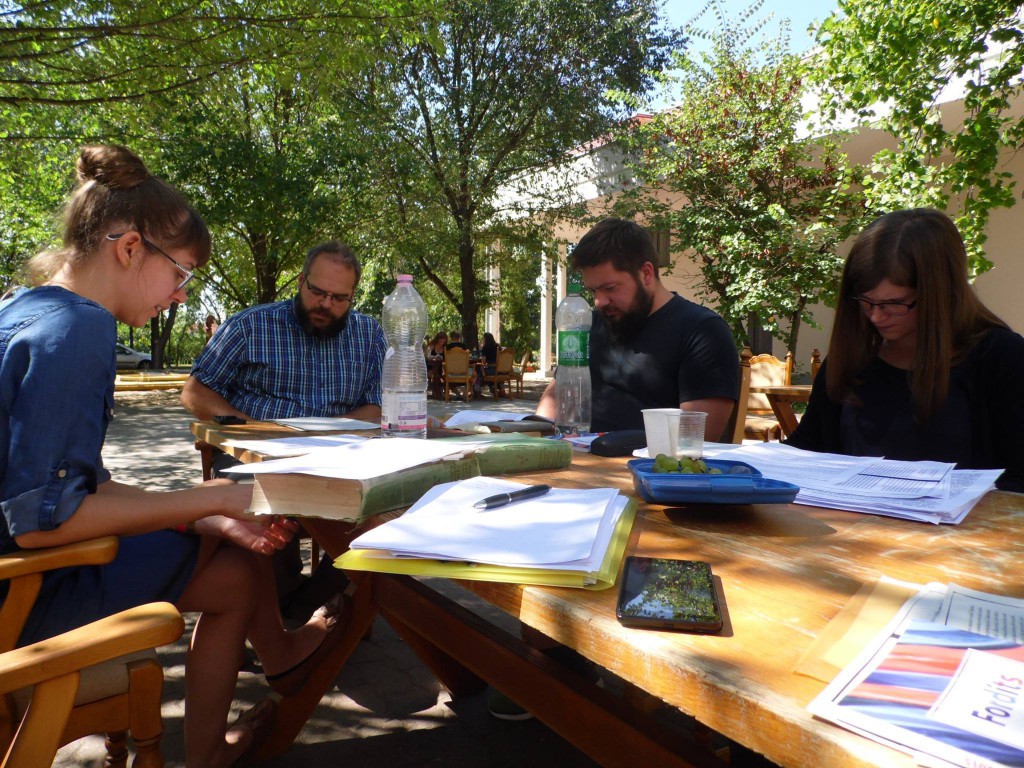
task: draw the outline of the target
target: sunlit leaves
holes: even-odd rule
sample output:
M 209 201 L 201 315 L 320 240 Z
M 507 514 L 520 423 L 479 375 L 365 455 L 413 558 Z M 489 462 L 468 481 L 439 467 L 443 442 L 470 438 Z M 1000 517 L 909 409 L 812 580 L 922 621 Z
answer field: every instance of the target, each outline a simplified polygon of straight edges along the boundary
M 823 22 L 817 36 L 823 52 L 816 65 L 829 96 L 823 107 L 833 116 L 852 113 L 897 137 L 898 150 L 877 155 L 866 187 L 871 206 L 879 210 L 928 205 L 949 210 L 964 235 L 973 272 L 978 273 L 992 266 L 984 255 L 985 229 L 991 209 L 1014 205 L 1013 180 L 1000 168 L 1001 158 L 1007 148 L 1018 148 L 1024 138 L 1024 120 L 1010 107 L 1019 94 L 1024 61 L 1019 3 L 1014 0 L 917 0 L 895 4 L 882 0 L 839 0 L 839 13 Z M 965 114 L 942 103 L 961 97 Z

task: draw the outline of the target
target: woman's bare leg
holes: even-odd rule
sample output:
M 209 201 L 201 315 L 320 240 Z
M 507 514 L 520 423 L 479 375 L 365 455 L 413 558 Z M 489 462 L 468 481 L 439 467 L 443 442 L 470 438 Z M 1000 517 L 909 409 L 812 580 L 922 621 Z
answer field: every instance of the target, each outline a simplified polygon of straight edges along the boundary
M 225 733 L 227 715 L 234 696 L 245 638 L 250 638 L 267 671 L 271 674 L 288 669 L 310 655 L 321 643 L 327 630 L 323 618 L 315 617 L 306 625 L 292 632 L 285 631 L 281 620 L 271 562 L 267 557 L 255 555 L 216 539 L 204 537 L 195 574 L 177 603 L 180 610 L 200 612 L 188 653 L 186 671 L 186 712 L 185 737 L 187 765 L 214 768 L 231 765 L 246 749 L 248 741 L 244 732 Z
M 233 698 L 245 640 L 257 600 L 257 567 L 252 555 L 234 547 L 217 545 L 217 541 L 204 539 L 197 569 L 177 604 L 181 611 L 200 611 L 188 652 L 186 666 L 186 707 L 185 730 L 186 762 L 188 766 L 217 768 L 230 765 L 241 756 L 247 745 L 242 734 L 234 734 L 230 745 L 225 737 L 227 715 Z

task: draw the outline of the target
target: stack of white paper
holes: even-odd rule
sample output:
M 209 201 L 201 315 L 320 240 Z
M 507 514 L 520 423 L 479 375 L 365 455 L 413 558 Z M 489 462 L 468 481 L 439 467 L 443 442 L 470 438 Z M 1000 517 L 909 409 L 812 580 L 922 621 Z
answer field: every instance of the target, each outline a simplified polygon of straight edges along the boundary
M 351 542 L 352 550 L 381 550 L 390 556 L 462 561 L 504 566 L 594 572 L 600 570 L 627 500 L 614 489 L 604 488 L 582 490 L 554 488 L 543 496 L 488 510 L 476 509 L 473 504 L 487 497 L 528 487 L 522 484 L 494 477 L 476 477 L 437 486 L 426 494 L 402 516 L 368 531 Z
M 925 461 L 898 461 L 868 457 L 857 457 L 807 451 L 776 443 L 761 443 L 754 445 L 745 445 L 719 454 L 719 458 L 742 461 L 755 467 L 766 477 L 793 483 L 801 487 L 795 503 L 869 513 L 926 522 L 955 524 L 961 522 L 985 493 L 992 489 L 1002 470 L 953 470 L 954 464 Z

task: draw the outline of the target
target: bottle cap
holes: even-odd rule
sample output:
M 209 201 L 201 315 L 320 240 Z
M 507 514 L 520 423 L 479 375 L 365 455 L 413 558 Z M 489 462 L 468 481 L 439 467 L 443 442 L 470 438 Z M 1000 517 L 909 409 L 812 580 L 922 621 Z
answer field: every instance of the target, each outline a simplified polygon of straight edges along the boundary
M 583 282 L 581 273 L 574 270 L 569 272 L 567 276 L 568 282 L 567 292 L 573 294 L 578 294 L 582 293 L 583 287 Z
M 406 282 L 411 283 L 413 279 L 412 275 L 406 274 L 398 274 L 397 279 L 398 283 L 402 283 Z

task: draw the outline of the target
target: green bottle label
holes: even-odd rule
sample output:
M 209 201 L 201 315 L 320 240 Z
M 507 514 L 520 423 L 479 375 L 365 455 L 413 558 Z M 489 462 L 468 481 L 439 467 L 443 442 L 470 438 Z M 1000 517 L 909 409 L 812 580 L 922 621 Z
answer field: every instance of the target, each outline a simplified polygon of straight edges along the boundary
M 559 366 L 580 367 L 589 366 L 589 330 L 567 330 L 558 332 L 558 362 Z

